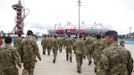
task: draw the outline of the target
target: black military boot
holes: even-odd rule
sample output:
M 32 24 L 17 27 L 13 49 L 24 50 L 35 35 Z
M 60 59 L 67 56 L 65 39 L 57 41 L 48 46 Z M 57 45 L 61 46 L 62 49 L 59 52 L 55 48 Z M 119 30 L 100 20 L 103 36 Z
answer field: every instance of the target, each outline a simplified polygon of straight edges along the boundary
M 81 73 L 82 72 L 78 70 L 77 73 Z
M 96 66 L 94 69 L 95 74 L 97 71 Z
M 43 55 L 45 55 L 45 51 L 43 51 Z
M 68 62 L 68 55 L 66 55 L 66 59 Z
M 48 56 L 50 56 L 50 52 L 48 52 Z
M 54 58 L 53 62 L 54 64 L 56 60 Z
M 70 62 L 72 62 L 72 57 L 70 57 Z
M 91 65 L 92 61 L 89 61 L 88 65 Z

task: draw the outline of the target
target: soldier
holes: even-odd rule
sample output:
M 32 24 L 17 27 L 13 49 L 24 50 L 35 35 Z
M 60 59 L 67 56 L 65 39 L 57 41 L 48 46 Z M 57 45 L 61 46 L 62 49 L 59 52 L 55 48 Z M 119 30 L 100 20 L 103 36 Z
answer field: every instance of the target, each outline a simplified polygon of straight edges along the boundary
M 93 47 L 91 47 L 93 43 L 95 40 L 96 39 L 91 36 L 88 36 L 84 42 L 85 42 L 86 50 L 87 57 L 89 62 L 88 64 L 89 66 L 92 62 L 92 56 L 91 56 L 93 51 Z
M 21 46 L 22 52 L 22 61 L 24 65 L 24 70 L 27 70 L 29 74 L 29 75 L 33 75 L 34 71 L 35 64 L 37 60 L 36 59 L 37 56 L 38 58 L 41 62 L 41 57 L 39 51 L 39 49 L 36 42 L 34 36 L 33 38 L 33 33 L 30 29 L 29 31 L 28 29 L 26 38 L 22 40 Z
M 85 52 L 84 45 L 85 47 L 84 42 L 81 38 L 81 36 L 78 38 L 77 38 L 73 46 L 73 50 L 75 51 L 75 55 L 77 64 L 77 72 L 80 73 L 81 73 L 81 68 L 83 61 L 83 59 L 85 55 Z
M 123 47 L 125 47 L 125 43 L 124 40 L 120 40 L 120 45 Z
M 53 55 L 54 59 L 53 57 L 53 63 L 57 62 L 56 61 L 57 54 L 58 50 L 58 41 L 56 37 L 55 35 L 52 41 L 52 45 Z
M 41 41 L 41 45 L 43 50 L 43 55 L 47 54 L 46 53 L 47 45 L 48 41 L 47 43 L 47 39 L 46 35 L 43 35 L 43 37 Z
M 52 37 L 49 35 L 47 39 L 47 49 L 48 55 L 50 55 L 52 47 Z
M 70 59 L 70 62 L 72 62 L 72 45 L 73 45 L 73 39 L 69 35 L 68 38 L 66 38 L 66 40 L 65 40 L 66 49 L 65 50 L 66 50 L 66 59 L 68 61 L 68 58 Z M 69 58 L 70 57 L 70 58 Z
M 108 47 L 104 49 L 101 55 L 101 58 L 99 62 L 99 69 L 98 67 L 97 71 L 96 75 L 131 75 L 133 67 L 133 60 L 129 51 L 125 48 L 117 44 L 117 40 L 118 34 L 117 32 L 113 30 L 110 30 L 106 32 L 105 35 L 105 42 L 108 46 Z
M 96 35 L 96 39 L 97 38 L 93 43 L 91 46 L 92 48 L 90 49 L 93 49 L 92 54 L 92 55 L 94 62 L 95 66 L 94 71 L 96 72 L 99 60 L 100 60 L 101 52 L 104 51 L 102 50 L 106 48 L 106 43 L 105 45 L 103 38 L 102 40 L 100 35 Z
M 21 40 L 22 42 L 21 32 L 18 32 L 18 38 L 17 36 L 14 40 L 14 48 L 15 46 L 18 51 L 20 55 L 21 56 L 22 56 L 20 46 L 21 48 Z
M 57 38 L 59 47 L 59 52 L 62 52 L 63 42 L 63 38 L 61 37 L 59 37 Z
M 0 50 L 0 75 L 19 75 L 18 70 L 18 68 L 16 66 L 17 64 L 20 69 L 21 67 L 21 61 L 18 51 L 16 50 L 17 49 L 12 46 L 11 45 L 12 40 L 11 37 L 6 37 L 5 40 L 5 46 L 4 44 Z

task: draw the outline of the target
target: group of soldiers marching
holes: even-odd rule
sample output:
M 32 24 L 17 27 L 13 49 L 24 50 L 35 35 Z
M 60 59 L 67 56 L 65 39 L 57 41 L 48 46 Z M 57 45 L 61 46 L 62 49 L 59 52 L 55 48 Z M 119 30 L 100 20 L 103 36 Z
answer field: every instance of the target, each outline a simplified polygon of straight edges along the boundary
M 130 56 L 127 57 L 130 59 L 123 59 L 122 62 L 129 62 L 124 64 L 127 65 L 128 65 L 129 68 L 126 68 L 129 73 L 127 74 L 122 74 L 123 72 L 122 73 L 118 72 L 118 71 L 112 74 L 112 72 L 111 71 L 111 75 L 130 75 L 132 72 L 133 66 L 133 62 L 132 58 L 130 53 L 124 46 L 124 42 L 121 41 L 119 46 L 117 43 L 117 40 L 115 40 L 119 37 L 118 36 L 116 33 L 116 31 L 109 31 L 107 35 L 107 36 L 111 38 L 111 37 L 115 37 L 111 39 L 114 40 L 109 42 L 110 39 L 106 40 L 108 39 L 102 37 L 101 35 L 91 36 L 92 35 L 85 37 L 81 36 L 77 37 L 69 37 L 71 36 L 65 37 L 59 37 L 55 36 L 53 37 L 46 35 L 44 35 L 41 41 L 41 42 L 43 53 L 44 54 L 45 54 L 47 49 L 48 55 L 49 55 L 52 49 L 53 53 L 53 57 L 54 55 L 53 62 L 54 63 L 55 63 L 57 55 L 58 52 L 62 52 L 62 50 L 65 50 L 66 54 L 66 60 L 72 62 L 72 56 L 73 52 L 74 52 L 77 64 L 77 72 L 80 73 L 81 73 L 81 67 L 83 62 L 83 58 L 84 60 L 87 56 L 89 63 L 88 61 L 89 66 L 92 62 L 92 58 L 93 59 L 95 66 L 94 70 L 97 75 L 110 75 L 108 74 L 104 74 L 103 71 L 99 70 L 101 69 L 100 66 L 101 66 L 100 62 L 105 60 L 100 60 L 102 59 L 103 51 L 104 50 L 110 47 L 110 44 L 115 44 L 115 51 L 116 49 L 116 48 L 120 50 L 125 50 L 125 51 L 129 53 L 126 55 L 130 55 Z M 120 60 L 123 58 L 116 58 L 114 59 Z M 107 42 L 111 43 L 109 44 L 105 43 Z M 116 65 L 117 63 L 115 62 L 114 64 Z M 120 54 L 119 52 L 119 56 L 121 56 Z M 115 55 L 116 57 L 116 52 Z M 120 74 L 115 74 L 118 73 Z M 110 57 L 112 57 L 111 55 Z
M 121 42 L 121 45 L 118 45 L 117 42 L 118 34 L 116 31 L 110 30 L 105 33 L 105 38 L 99 35 L 97 35 L 93 37 L 92 35 L 85 37 L 81 36 L 77 37 L 70 37 L 72 36 L 64 37 L 60 37 L 47 35 L 43 35 L 41 42 L 42 50 L 43 55 L 50 55 L 52 51 L 53 53 L 53 63 L 56 63 L 57 54 L 60 52 L 60 53 L 65 52 L 62 50 L 65 50 L 66 54 L 66 60 L 70 62 L 72 62 L 72 55 L 75 54 L 77 69 L 77 73 L 81 73 L 82 70 L 81 69 L 83 61 L 83 58 L 84 60 L 87 56 L 89 66 L 92 62 L 93 61 L 95 65 L 94 70 L 94 71 L 96 74 L 97 75 L 131 75 L 133 68 L 133 60 L 131 56 L 131 54 L 124 46 L 123 42 Z M 18 37 L 14 39 L 14 46 L 11 45 L 12 40 L 10 37 L 6 37 L 5 40 L 5 45 L 2 45 L 0 49 L 0 75 L 19 75 L 18 73 L 18 69 L 16 66 L 17 64 L 20 69 L 22 67 L 22 63 L 24 68 L 22 74 L 23 75 L 33 75 L 36 62 L 37 62 L 36 57 L 41 61 L 41 57 L 40 55 L 38 46 L 36 40 L 32 31 L 30 30 L 28 30 L 27 35 L 24 39 L 23 37 L 22 39 L 21 34 L 18 33 Z
M 14 45 L 11 45 L 12 41 L 12 38 L 9 36 L 5 37 L 4 42 L 6 43 L 2 45 L 0 49 L 0 75 L 19 75 L 18 67 L 21 68 L 22 68 L 23 65 L 24 68 L 22 74 L 23 75 L 32 75 L 34 74 L 34 70 L 36 62 L 37 62 L 36 57 L 41 61 L 41 57 L 39 51 L 38 44 L 37 46 L 36 40 L 32 31 L 30 30 L 27 31 L 27 36 L 24 38 L 21 37 L 21 33 L 18 32 L 18 37 L 14 38 Z

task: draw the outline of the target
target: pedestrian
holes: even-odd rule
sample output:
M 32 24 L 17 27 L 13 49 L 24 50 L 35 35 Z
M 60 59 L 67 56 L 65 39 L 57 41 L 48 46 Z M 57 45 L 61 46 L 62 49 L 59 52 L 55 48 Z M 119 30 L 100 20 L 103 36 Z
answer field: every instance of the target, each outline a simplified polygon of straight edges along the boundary
M 81 36 L 78 38 L 77 38 L 73 46 L 73 50 L 75 51 L 75 55 L 77 64 L 77 73 L 81 73 L 81 68 L 83 61 L 84 56 L 85 57 L 86 52 L 84 48 L 85 48 L 84 41 L 83 41 Z
M 88 61 L 88 65 L 90 65 L 92 62 L 92 58 L 93 48 L 92 44 L 93 46 L 93 43 L 96 39 L 91 36 L 88 36 L 85 40 L 84 42 L 86 47 L 86 53 Z
M 94 61 L 95 66 L 94 71 L 95 73 L 98 67 L 98 63 L 100 59 L 102 51 L 106 48 L 106 45 L 103 38 L 100 37 L 102 36 L 98 34 L 97 36 L 96 34 L 96 38 L 97 38 L 93 43 L 91 46 L 91 49 L 93 49 L 92 53 L 92 57 Z
M 101 56 L 98 67 L 96 75 L 131 75 L 133 68 L 133 60 L 131 56 L 131 53 L 125 48 L 117 44 L 118 33 L 117 32 L 113 30 L 110 30 L 105 33 L 105 38 L 104 40 L 107 45 L 108 45 L 108 47 L 104 49 L 101 55 Z
M 11 45 L 12 39 L 11 37 L 6 37 L 5 40 L 5 45 L 2 45 L 1 49 L 0 50 L 0 75 L 19 75 L 17 65 L 20 69 L 21 67 L 21 60 L 18 52 L 16 48 Z
M 23 38 L 21 37 L 22 33 L 20 30 L 18 33 L 18 37 L 14 38 L 14 48 L 15 46 L 18 51 L 20 55 L 21 57 L 22 55 L 22 53 L 20 47 L 21 47 L 21 43 Z
M 22 60 L 24 67 L 23 71 L 24 70 L 23 72 L 26 72 L 27 71 L 29 75 L 33 75 L 34 74 L 34 70 L 36 62 L 37 62 L 36 57 L 41 61 L 41 56 L 40 55 L 38 46 L 35 39 L 33 35 L 33 33 L 30 29 L 29 31 L 28 29 L 26 38 L 22 40 L 21 46 L 22 54 Z
M 53 57 L 53 63 L 56 63 L 56 60 L 59 47 L 58 49 L 58 43 L 57 36 L 53 36 L 55 37 L 52 39 L 52 45 Z
M 125 41 L 124 40 L 120 40 L 120 45 L 123 47 L 125 47 Z
M 47 35 L 43 35 L 42 38 L 41 42 L 42 50 L 43 55 L 47 54 L 46 53 L 47 45 L 48 42 L 47 41 L 47 38 L 48 40 Z
M 65 41 L 66 49 L 65 47 L 66 53 L 66 58 L 67 62 L 69 58 L 70 62 L 72 62 L 72 50 L 73 42 L 73 38 L 72 38 L 69 36 L 68 36 Z

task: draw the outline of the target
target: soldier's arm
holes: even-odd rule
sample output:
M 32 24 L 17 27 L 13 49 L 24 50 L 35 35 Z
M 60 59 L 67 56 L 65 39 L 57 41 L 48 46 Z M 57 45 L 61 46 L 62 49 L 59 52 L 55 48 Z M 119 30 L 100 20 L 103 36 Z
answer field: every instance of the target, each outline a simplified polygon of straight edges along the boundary
M 15 47 L 12 51 L 12 54 L 13 58 L 18 66 L 21 68 L 21 59 L 19 54 L 16 48 Z
M 97 73 L 103 73 L 103 75 L 109 75 L 109 70 L 110 72 L 109 67 L 109 61 L 107 60 L 109 60 L 107 55 L 106 54 L 108 53 L 103 52 L 101 56 L 101 58 L 99 62 L 98 67 Z
M 76 43 L 74 43 L 72 47 L 73 51 L 74 49 L 74 55 L 76 52 Z
M 82 44 L 83 46 L 84 56 L 88 55 L 87 54 L 86 45 L 84 42 L 84 40 Z
M 128 52 L 128 60 L 127 67 L 128 75 L 131 75 L 133 68 L 133 60 L 129 51 Z
M 41 61 L 41 57 L 39 51 L 38 45 L 37 45 L 36 41 L 33 41 L 33 43 L 34 51 L 38 59 Z

